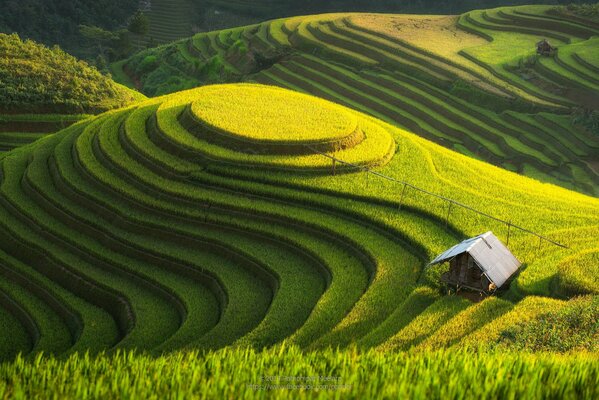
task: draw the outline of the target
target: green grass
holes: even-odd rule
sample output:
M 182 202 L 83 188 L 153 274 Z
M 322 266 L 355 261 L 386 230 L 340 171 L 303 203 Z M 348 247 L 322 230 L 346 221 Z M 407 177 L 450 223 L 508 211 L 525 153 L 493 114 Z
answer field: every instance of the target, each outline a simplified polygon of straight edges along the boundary
M 167 337 L 178 327 L 181 316 L 177 313 L 176 304 L 166 291 L 158 289 L 157 283 L 144 282 L 143 277 L 127 271 L 127 267 L 134 271 L 135 263 L 133 259 L 120 259 L 106 248 L 100 250 L 96 241 L 83 235 L 75 229 L 66 227 L 67 221 L 52 220 L 48 211 L 23 200 L 26 193 L 19 188 L 18 181 L 13 180 L 16 169 L 6 175 L 2 188 L 7 199 L 20 209 L 20 214 L 29 218 L 48 221 L 39 225 L 45 228 L 44 239 L 40 240 L 35 243 L 57 257 L 63 257 L 69 244 L 55 245 L 48 245 L 53 239 L 76 246 L 86 253 L 89 261 L 85 263 L 79 263 L 79 268 L 85 268 L 83 275 L 118 292 L 125 293 L 135 316 L 135 327 L 128 334 L 127 340 L 135 347 L 142 343 L 150 347 L 155 343 Z M 10 229 L 15 233 L 19 231 L 24 232 L 27 225 L 16 225 Z M 73 259 L 67 263 L 73 265 Z M 16 158 L 14 166 L 18 166 Z
M 133 90 L 137 90 L 135 83 L 130 76 L 126 74 L 123 68 L 127 60 L 122 60 L 117 62 L 110 64 L 109 68 L 112 76 L 114 80 Z
M 190 2 L 179 0 L 155 0 L 147 14 L 149 21 L 149 28 L 147 33 L 141 40 L 142 43 L 156 45 L 171 42 L 191 35 L 192 29 L 192 6 Z
M 588 266 L 595 262 L 596 248 L 586 239 L 597 229 L 597 199 L 515 175 L 445 149 L 404 130 L 352 110 L 344 109 L 368 134 L 379 132 L 393 142 L 394 153 L 376 171 L 446 196 L 566 243 L 570 250 L 545 244 L 539 248 L 535 238 L 513 229 L 509 247 L 525 264 L 503 299 L 492 298 L 477 304 L 457 296 L 442 296 L 437 280 L 439 271 L 424 270 L 427 261 L 463 238 L 491 229 L 504 240 L 506 226 L 457 207 L 447 214 L 447 204 L 409 187 L 402 195 L 400 185 L 341 167 L 333 177 L 330 161 L 318 154 L 286 155 L 243 154 L 204 140 L 179 122 L 179 113 L 205 94 L 201 88 L 151 100 L 76 123 L 60 132 L 0 157 L 0 261 L 10 270 L 27 276 L 47 289 L 26 287 L 33 295 L 5 285 L 41 331 L 53 330 L 39 341 L 29 358 L 42 351 L 68 355 L 74 351 L 143 350 L 156 356 L 173 350 L 264 349 L 284 342 L 326 354 L 328 348 L 378 348 L 393 353 L 414 348 L 423 354 L 435 347 L 495 346 L 514 347 L 541 340 L 545 327 L 515 334 L 518 342 L 501 342 L 520 322 L 538 321 L 546 311 L 558 312 L 574 302 L 557 299 L 593 292 L 597 276 Z M 321 160 L 324 170 L 288 169 L 300 160 Z M 343 159 L 351 157 L 368 139 L 333 154 Z M 594 334 L 587 323 L 576 325 L 576 335 Z M 35 302 L 49 296 L 56 301 L 46 308 Z M 554 341 L 546 343 L 548 350 L 559 351 Z M 216 155 L 229 162 L 206 160 Z M 30 324 L 27 337 L 37 337 Z
M 195 394 L 200 384 L 220 397 L 256 397 L 250 385 L 263 374 L 340 374 L 353 397 L 457 397 L 465 378 L 488 382 L 473 389 L 479 396 L 592 396 L 595 358 L 592 345 L 597 326 L 584 313 L 597 295 L 597 246 L 593 241 L 599 224 L 598 199 L 515 174 L 449 150 L 424 138 L 431 138 L 467 153 L 533 176 L 593 191 L 597 179 L 589 165 L 598 147 L 596 139 L 552 104 L 530 99 L 544 95 L 536 80 L 523 80 L 508 64 L 518 65 L 532 37 L 556 23 L 566 41 L 584 43 L 576 26 L 539 15 L 525 32 L 510 32 L 520 8 L 476 14 L 489 37 L 497 33 L 497 41 L 476 48 L 483 63 L 513 36 L 519 36 L 518 51 L 487 67 L 498 70 L 497 81 L 513 75 L 529 95 L 508 100 L 503 93 L 494 107 L 487 106 L 499 93 L 465 83 L 456 91 L 455 72 L 474 73 L 464 64 L 397 39 L 398 54 L 393 54 L 394 39 L 348 25 L 347 14 L 301 17 L 195 36 L 193 48 L 185 41 L 143 52 L 126 62 L 136 79 L 159 94 L 184 85 L 235 79 L 265 81 L 323 97 L 338 104 L 281 89 L 244 84 L 198 88 L 150 99 L 81 122 L 0 156 L 0 271 L 8 273 L 0 288 L 21 305 L 0 318 L 21 335 L 0 345 L 0 357 L 10 362 L 21 348 L 27 359 L 0 364 L 0 376 L 21 377 L 29 366 L 60 368 L 57 360 L 35 358 L 40 351 L 76 356 L 60 361 L 87 369 L 87 379 L 98 364 L 114 374 L 115 385 L 83 386 L 73 371 L 60 396 L 74 397 L 147 394 L 148 385 L 136 386 L 153 375 L 157 394 L 171 377 L 171 396 Z M 459 296 L 446 296 L 438 281 L 441 268 L 425 269 L 428 261 L 460 240 L 490 230 L 505 242 L 509 228 L 502 222 L 429 195 L 409 185 L 443 196 L 568 245 L 561 249 L 512 226 L 509 247 L 524 264 L 504 292 L 475 304 Z M 365 136 L 323 151 L 340 159 L 374 168 L 398 183 L 332 161 L 313 150 L 269 152 L 260 139 L 273 138 L 282 143 L 337 139 L 359 128 Z M 24 389 L 17 379 L 0 379 L 0 396 L 39 395 L 55 388 L 42 379 Z M 243 76 L 236 60 L 243 49 L 265 57 L 255 75 Z M 200 118 L 225 134 L 252 138 L 252 148 L 242 148 L 199 128 Z M 188 392 L 178 392 L 176 379 L 184 379 Z M 111 352 L 96 359 L 82 353 Z M 578 68 L 555 64 L 571 74 Z M 561 340 L 568 334 L 581 340 Z M 137 356 L 120 350 L 138 350 Z
M 390 333 L 397 332 L 401 330 L 420 314 L 426 310 L 440 296 L 437 292 L 429 287 L 420 287 L 414 289 L 406 300 L 394 310 L 394 312 L 380 325 L 359 341 L 359 345 L 368 348 L 376 346 L 380 344 L 390 336 Z
M 539 38 L 537 33 L 528 33 L 512 32 L 508 30 L 494 30 L 473 24 L 471 14 L 462 15 L 459 21 L 459 26 L 465 30 L 470 31 L 488 39 L 490 43 L 483 45 L 461 50 L 460 54 L 481 65 L 489 70 L 500 79 L 504 80 L 517 87 L 544 101 L 559 105 L 568 104 L 561 96 L 557 96 L 541 88 L 513 73 L 505 69 L 505 65 L 515 67 L 520 61 L 534 56 L 537 42 Z M 559 46 L 565 43 L 554 38 L 553 44 Z
M 599 42 L 599 38 L 592 38 L 588 40 L 563 47 L 559 51 L 557 58 L 561 62 L 574 73 L 576 78 L 579 78 L 596 83 L 599 79 L 599 75 L 597 70 L 592 68 L 593 64 L 597 65 L 597 60 L 599 60 L 599 52 L 597 49 Z
M 559 76 L 559 81 L 569 86 L 580 87 L 590 91 L 595 91 L 599 90 L 599 85 L 595 82 L 585 79 L 584 75 L 579 71 L 566 68 L 558 63 L 553 59 L 541 58 L 537 61 L 537 65 L 547 70 L 551 76 Z
M 44 299 L 56 314 L 60 314 L 63 321 L 69 328 L 72 344 L 68 352 L 85 351 L 92 352 L 109 349 L 118 339 L 118 330 L 112 317 L 105 311 L 89 303 L 64 287 L 56 280 L 60 275 L 56 273 L 47 277 L 42 273 L 38 272 L 38 266 L 28 265 L 2 251 L 1 256 L 6 268 L 2 271 L 4 276 L 19 277 L 22 285 L 27 287 L 34 295 Z M 68 338 L 62 337 L 55 343 L 48 343 L 55 350 L 58 343 L 63 343 Z M 44 351 L 51 350 L 39 347 L 37 348 Z M 101 339 L 106 337 L 106 341 Z
M 248 265 L 241 260 L 233 258 L 229 268 L 225 269 L 217 268 L 223 264 L 226 255 L 221 256 L 205 251 L 197 252 L 192 248 L 178 247 L 165 243 L 163 248 L 158 248 L 159 253 L 171 258 L 178 254 L 178 259 L 206 270 L 215 275 L 222 281 L 227 294 L 227 307 L 218 324 L 213 331 L 212 343 L 217 346 L 225 344 L 244 333 L 259 322 L 262 318 L 271 300 L 272 292 L 264 278 L 253 276 L 256 272 L 251 270 Z M 93 149 L 93 131 L 88 134 L 79 137 L 76 144 L 77 151 L 82 163 L 87 169 L 99 167 Z M 100 143 L 100 151 L 104 151 L 108 148 L 110 152 L 107 156 L 114 162 L 113 157 L 120 155 L 117 151 L 118 141 L 117 130 L 112 129 L 105 132 L 111 132 L 111 136 L 105 135 L 99 137 L 103 139 Z M 124 158 L 118 157 L 123 162 Z
M 597 263 L 599 253 L 594 249 L 590 249 L 575 255 L 561 262 L 558 268 L 558 273 L 555 279 L 555 283 L 559 288 L 560 294 L 566 297 L 588 294 L 597 294 L 597 280 L 595 276 L 586 274 L 587 270 Z M 587 289 L 581 290 L 582 286 Z
M 44 351 L 51 354 L 59 354 L 70 348 L 72 344 L 72 340 L 71 333 L 58 314 L 55 313 L 44 300 L 35 296 L 23 286 L 16 284 L 13 280 L 5 279 L 0 285 L 0 291 L 18 303 L 26 312 L 36 322 L 39 333 L 39 338 L 34 345 L 32 351 L 37 352 Z
M 474 353 L 463 351 L 437 350 L 418 354 L 343 351 L 335 350 L 305 353 L 294 347 L 279 347 L 262 352 L 245 349 L 223 350 L 206 354 L 195 352 L 180 352 L 154 358 L 142 354 L 120 353 L 110 356 L 89 357 L 75 354 L 64 361 L 42 356 L 30 362 L 19 358 L 14 364 L 0 364 L 0 396 L 45 397 L 59 394 L 62 398 L 132 397 L 162 397 L 171 398 L 199 396 L 249 398 L 268 396 L 274 398 L 287 398 L 291 395 L 296 398 L 306 399 L 318 396 L 341 396 L 355 398 L 369 398 L 378 397 L 423 399 L 430 398 L 461 398 L 464 394 L 464 387 L 468 386 L 468 397 L 483 398 L 592 398 L 596 397 L 597 360 L 593 354 L 559 356 L 548 354 L 485 352 Z M 36 378 L 41 374 L 51 375 L 54 379 L 42 380 Z M 86 370 L 85 378 L 74 371 Z M 488 382 L 483 385 L 468 385 L 473 382 Z
M 460 297 L 454 296 L 448 296 L 438 300 L 428 307 L 401 330 L 378 347 L 382 351 L 407 350 L 419 344 L 434 332 L 442 325 L 464 309 L 470 306 L 470 301 Z
M 462 311 L 449 321 L 438 328 L 434 333 L 424 340 L 418 345 L 418 349 L 435 349 L 443 347 L 449 347 L 459 342 L 463 337 L 476 330 L 484 326 L 489 321 L 500 318 L 514 306 L 511 303 L 502 299 L 492 297 L 483 300 L 479 303 L 471 306 Z
M 180 114 L 191 101 L 197 93 L 201 93 L 202 89 L 198 89 L 190 92 L 182 92 L 162 103 L 156 113 L 158 129 L 164 137 L 187 151 L 197 152 L 197 156 L 205 158 L 208 163 L 215 162 L 222 162 L 240 165 L 246 164 L 285 169 L 328 169 L 330 161 L 317 154 L 312 154 L 293 156 L 269 155 L 260 155 L 256 156 L 219 146 L 193 134 L 184 128 L 178 120 Z M 334 153 L 349 162 L 365 165 L 375 165 L 385 163 L 393 152 L 395 147 L 391 138 L 386 131 L 366 121 L 360 122 L 360 126 L 365 133 L 366 138 L 355 146 L 340 150 Z
M 225 134 L 235 135 L 248 141 L 285 143 L 294 142 L 312 144 L 341 140 L 354 133 L 359 125 L 356 118 L 333 104 L 314 100 L 316 99 L 289 91 L 257 86 L 221 86 L 203 89 L 203 95 L 196 101 L 191 104 L 191 112 L 201 122 Z M 295 111 L 300 107 L 305 110 L 306 115 L 298 116 Z M 233 107 L 228 103 L 227 99 L 234 97 L 238 100 Z
M 460 345 L 464 346 L 476 346 L 482 342 L 498 342 L 504 331 L 513 325 L 522 324 L 535 319 L 546 312 L 558 311 L 567 304 L 564 302 L 552 299 L 531 296 L 526 298 L 517 304 L 500 318 L 493 320 L 472 333 L 466 336 L 460 341 Z
M 490 147 L 504 156 L 510 154 L 508 158 L 524 156 L 532 160 L 542 169 L 549 171 L 548 166 L 567 162 L 575 157 L 568 151 L 566 156 L 562 150 L 556 150 L 551 141 L 547 141 L 543 132 L 540 137 L 529 134 L 529 127 L 523 130 L 515 126 L 503 115 L 496 115 L 481 108 L 473 107 L 467 103 L 428 86 L 417 85 L 406 77 L 396 78 L 374 73 L 364 77 L 359 76 L 342 68 L 306 57 L 301 59 L 297 58 L 291 67 L 297 72 L 292 78 L 304 86 L 305 91 L 313 91 L 316 85 L 315 80 L 324 83 L 329 79 L 335 81 L 328 87 L 335 88 L 337 92 L 323 91 L 323 96 L 355 106 L 345 95 L 362 95 L 355 90 L 348 93 L 347 88 L 352 86 L 373 94 L 368 99 L 364 98 L 357 106 L 365 111 L 378 114 L 373 108 L 381 109 L 380 104 L 384 104 L 388 111 L 391 107 L 387 104 L 395 104 L 405 96 L 409 96 L 408 102 L 417 102 L 418 107 L 411 106 L 407 103 L 402 103 L 401 118 L 397 113 L 387 116 L 378 116 L 387 120 L 398 121 L 420 134 L 422 123 L 412 125 L 416 115 L 423 115 L 419 118 L 429 118 L 423 111 L 423 105 L 443 115 L 434 119 L 438 130 L 428 129 L 428 133 L 434 132 L 440 142 L 445 144 L 442 140 L 456 140 L 462 132 L 479 132 L 484 134 L 484 138 L 476 135 L 468 144 L 471 154 L 481 149 L 479 143 L 492 143 Z M 576 177 L 579 182 L 590 182 L 594 174 L 588 171 Z M 558 140 L 565 142 L 567 147 L 573 147 L 569 135 L 556 135 Z M 282 78 L 290 75 L 290 70 L 285 70 L 285 76 L 279 67 L 276 73 Z M 487 138 L 495 138 L 505 150 L 501 150 Z M 282 86 L 293 87 L 288 81 L 278 81 Z M 348 82 L 344 88 L 339 86 L 340 78 Z M 439 126 L 440 121 L 447 121 L 448 126 Z M 547 145 L 553 149 L 553 154 L 546 151 Z M 448 136 L 450 129 L 454 129 L 453 137 Z M 338 95 L 342 89 L 345 96 Z M 409 111 L 413 114 L 404 114 L 405 110 Z M 506 137 L 505 132 L 513 133 Z M 564 179 L 563 175 L 558 179 Z
M 118 204 L 121 208 L 113 211 L 121 215 L 128 215 L 130 219 L 135 219 L 139 229 L 145 226 L 147 232 L 152 232 L 151 227 L 167 230 L 178 237 L 187 237 L 188 241 L 192 241 L 192 236 L 198 244 L 208 240 L 217 241 L 222 246 L 226 245 L 241 254 L 246 253 L 253 255 L 254 259 L 259 259 L 278 276 L 281 281 L 277 292 L 279 295 L 270 306 L 273 322 L 263 321 L 273 329 L 273 325 L 282 325 L 281 329 L 286 329 L 303 320 L 291 322 L 279 315 L 275 310 L 279 308 L 289 313 L 292 309 L 296 319 L 301 314 L 306 315 L 322 291 L 323 283 L 317 268 L 313 266 L 309 259 L 303 259 L 304 251 L 295 254 L 283 251 L 279 255 L 274 249 L 283 244 L 283 238 L 279 239 L 272 244 L 256 242 L 261 236 L 243 235 L 241 230 L 232 228 L 224 229 L 224 224 L 220 223 L 220 229 L 215 225 L 203 224 L 200 230 L 192 224 L 183 225 L 179 221 L 176 226 L 163 223 L 157 223 L 156 217 L 151 214 L 145 215 L 138 210 L 127 206 L 121 202 L 113 203 L 113 207 Z M 211 312 L 209 306 L 206 310 L 193 305 L 187 307 L 190 312 L 189 325 L 190 329 L 198 330 L 198 324 Z M 63 175 L 68 176 L 69 180 L 76 179 L 72 184 L 77 184 L 78 190 L 83 190 L 90 194 L 100 195 L 99 190 L 88 186 L 80 187 L 86 182 L 77 177 L 77 172 L 72 170 L 68 173 L 64 170 Z M 199 296 L 193 288 L 198 282 L 190 282 L 188 287 L 180 293 L 190 293 L 186 302 L 191 302 Z M 109 201 L 104 193 L 104 198 L 98 197 L 88 200 L 90 206 L 96 204 Z M 279 257 L 285 257 L 289 263 L 284 268 L 276 263 Z M 177 336 L 184 337 L 181 331 L 189 329 L 180 329 Z M 296 274 L 301 274 L 304 279 L 299 280 Z M 162 279 L 173 282 L 174 277 Z M 82 213 L 81 219 L 90 219 Z M 258 339 L 265 340 L 263 333 Z M 290 301 L 302 297 L 301 301 Z M 183 256 L 183 252 L 179 252 L 178 257 Z M 227 234 L 223 236 L 223 229 Z M 63 167 L 68 169 L 68 164 Z
M 159 181 L 155 180 L 159 177 L 153 176 L 147 171 L 144 172 L 142 168 L 132 168 L 132 165 L 121 164 L 121 165 L 131 172 L 137 175 L 137 179 L 141 179 L 145 181 L 149 184 L 156 185 Z M 276 212 L 282 216 L 287 215 L 288 213 L 285 208 L 278 210 L 268 203 L 259 208 L 255 201 L 248 204 L 249 206 L 257 211 L 261 209 L 263 213 L 267 213 L 271 214 Z M 204 197 L 209 193 L 201 195 L 203 197 L 197 197 L 200 193 L 193 195 L 193 197 L 196 201 L 201 200 L 205 202 L 207 201 L 211 204 L 221 204 L 228 197 L 221 194 L 215 193 L 210 197 Z M 173 194 L 177 193 L 186 197 L 192 195 L 191 188 L 180 184 L 178 185 L 171 183 L 169 190 Z M 123 154 L 113 160 L 115 161 L 118 159 L 121 163 L 126 162 L 126 156 Z M 239 204 L 240 198 L 231 198 L 227 202 L 234 204 Z M 397 263 L 397 261 L 381 264 L 381 266 L 389 267 Z M 401 281 L 386 282 L 384 285 L 397 284 Z M 314 221 L 322 221 L 323 215 L 318 218 L 313 218 Z M 373 245 L 371 250 L 369 250 L 372 254 L 376 247 Z M 372 300 L 365 299 L 363 300 L 366 304 Z M 361 312 L 359 306 L 355 313 Z M 336 224 L 339 225 L 341 222 L 337 220 Z M 409 269 L 404 273 L 411 273 Z M 398 281 L 402 276 L 397 276 Z M 357 229 L 356 232 L 360 230 L 354 227 L 353 229 Z M 355 238 L 356 233 L 352 234 Z M 353 329 L 358 328 L 355 325 Z M 394 258 L 397 256 L 389 256 Z M 324 227 L 319 228 L 323 229 Z
M 548 310 L 532 321 L 518 323 L 502 332 L 500 343 L 506 347 L 535 352 L 549 351 L 568 352 L 587 352 L 596 353 L 599 349 L 599 326 L 597 322 L 599 311 L 599 302 L 597 297 L 588 296 L 577 298 L 571 301 L 563 308 L 556 310 Z
M 582 56 L 594 61 L 592 39 L 587 40 L 594 28 L 546 14 L 548 6 L 523 6 L 474 11 L 457 18 L 370 14 L 329 14 L 275 20 L 253 26 L 199 34 L 193 40 L 198 56 L 185 51 L 178 59 L 170 55 L 172 46 L 144 52 L 127 61 L 131 65 L 137 65 L 141 56 L 159 51 L 155 72 L 136 71 L 148 93 L 162 94 L 185 88 L 180 82 L 204 84 L 242 80 L 272 84 L 317 95 L 359 110 L 424 136 L 448 147 L 499 165 L 514 165 L 516 171 L 591 194 L 596 192 L 597 174 L 580 163 L 571 168 L 567 166 L 575 161 L 572 153 L 547 148 L 548 143 L 544 138 L 517 128 L 500 114 L 506 110 L 536 114 L 540 111 L 563 112 L 583 101 L 574 94 L 568 94 L 568 88 L 587 90 L 590 100 L 595 83 L 591 80 L 593 71 L 579 61 Z M 567 66 L 548 58 L 531 65 L 539 35 L 546 36 L 563 51 Z M 239 46 L 270 61 L 263 64 L 252 64 L 244 57 L 231 56 Z M 575 128 L 567 127 L 568 133 L 559 129 L 556 136 L 566 147 L 578 150 L 575 143 L 569 143 Z M 456 78 L 465 83 L 462 92 L 452 93 Z M 398 85 L 388 88 L 380 79 L 387 79 Z M 411 24 L 420 27 L 421 36 L 412 32 Z M 407 28 L 399 30 L 394 27 L 403 23 Z M 185 45 L 177 43 L 177 53 Z M 439 47 L 438 40 L 448 45 Z
M 16 34 L 10 35 L 1 34 L 0 39 L 0 79 L 3 83 L 0 94 L 0 152 L 7 151 L 32 142 L 45 134 L 54 133 L 78 121 L 85 119 L 91 114 L 98 113 L 146 99 L 143 95 L 114 81 L 83 61 L 78 60 L 57 47 L 48 48 L 29 40 L 21 40 Z M 120 66 L 115 69 L 121 72 L 120 81 L 125 75 Z
M 292 237 L 299 237 L 301 245 L 313 251 L 323 257 L 323 261 L 330 269 L 335 279 L 330 289 L 323 297 L 323 304 L 334 304 L 342 310 L 349 306 L 361 292 L 366 280 L 363 269 L 358 260 L 354 260 L 355 256 L 343 251 L 337 250 L 335 245 L 319 235 L 319 240 L 309 237 L 315 233 L 311 231 L 303 233 L 301 228 L 298 232 L 297 226 L 292 232 L 279 226 L 271 223 L 258 225 L 259 229 L 264 230 L 267 226 L 269 235 Z M 140 128 L 145 123 L 143 118 L 136 121 L 131 118 L 127 125 L 127 130 L 131 144 L 135 146 L 139 152 L 145 153 L 145 157 L 152 160 L 152 164 L 161 164 L 174 171 L 185 171 L 186 164 L 154 145 Z M 310 322 L 304 324 L 301 334 L 296 335 L 296 340 L 303 340 L 307 337 L 313 336 L 315 332 L 321 331 L 326 318 L 330 318 L 332 314 L 320 313 L 321 305 L 317 307 Z M 247 227 L 248 223 L 238 218 L 233 221 L 228 218 L 224 219 L 215 213 L 211 211 L 210 219 L 221 224 L 225 223 L 229 224 L 234 223 Z M 144 201 L 156 202 L 147 196 L 143 196 Z M 337 268 L 343 264 L 344 268 Z M 166 208 L 172 208 L 171 204 Z M 151 107 L 148 111 L 152 111 Z

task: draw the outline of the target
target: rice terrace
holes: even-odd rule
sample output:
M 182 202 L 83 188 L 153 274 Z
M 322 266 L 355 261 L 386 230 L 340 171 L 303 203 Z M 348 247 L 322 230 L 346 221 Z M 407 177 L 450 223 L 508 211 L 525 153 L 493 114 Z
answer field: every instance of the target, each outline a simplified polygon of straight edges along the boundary
M 0 399 L 263 399 L 384 399 L 598 399 L 599 390 L 599 3 L 507 0 L 306 1 L 301 4 L 285 0 L 108 0 L 104 1 L 6 0 L 0 19 Z

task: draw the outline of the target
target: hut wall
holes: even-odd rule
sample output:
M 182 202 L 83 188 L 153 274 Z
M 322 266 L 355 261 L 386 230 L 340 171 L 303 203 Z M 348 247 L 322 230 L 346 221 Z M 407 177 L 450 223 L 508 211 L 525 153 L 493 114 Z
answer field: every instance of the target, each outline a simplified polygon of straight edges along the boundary
M 452 283 L 460 283 L 465 281 L 468 271 L 468 260 L 469 256 L 465 253 L 457 256 L 450 262 L 449 277 L 449 281 Z
M 448 272 L 444 279 L 447 283 L 462 286 L 466 286 L 473 289 L 480 290 L 487 290 L 489 283 L 489 281 L 483 273 L 472 257 L 469 254 L 465 253 L 454 258 L 450 263 L 450 267 Z

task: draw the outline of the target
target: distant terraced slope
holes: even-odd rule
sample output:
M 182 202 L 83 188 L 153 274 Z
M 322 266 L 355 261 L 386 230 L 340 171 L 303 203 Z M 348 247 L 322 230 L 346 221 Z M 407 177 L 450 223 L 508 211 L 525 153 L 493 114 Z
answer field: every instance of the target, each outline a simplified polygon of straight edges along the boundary
M 144 35 L 133 35 L 132 41 L 135 46 L 142 48 L 149 46 L 154 46 L 167 43 L 187 37 L 192 34 L 192 16 L 193 18 L 192 0 L 150 0 L 147 7 L 144 11 L 148 18 L 149 22 L 148 32 Z
M 163 94 L 208 83 L 247 80 L 276 85 L 316 95 L 365 112 L 460 152 L 538 179 L 593 194 L 599 193 L 599 137 L 581 124 L 574 124 L 571 114 L 575 109 L 596 109 L 598 99 L 597 72 L 593 66 L 597 58 L 596 28 L 550 14 L 549 6 L 505 8 L 471 12 L 459 17 L 364 14 L 332 14 L 284 19 L 240 28 L 200 34 L 172 45 L 140 53 L 124 63 L 128 73 L 137 79 L 140 89 L 150 95 Z M 560 49 L 555 57 L 534 57 L 537 41 L 545 36 Z
M 153 99 L 80 122 L 52 136 L 0 156 L 0 334 L 0 358 L 11 358 L 16 352 L 61 354 L 88 350 L 93 353 L 113 348 L 160 352 L 181 348 L 220 348 L 228 346 L 266 346 L 286 340 L 303 348 L 344 347 L 354 342 L 364 347 L 407 348 L 434 343 L 468 343 L 481 337 L 494 342 L 514 321 L 531 320 L 544 312 L 560 309 L 570 303 L 552 298 L 597 293 L 597 269 L 590 268 L 599 253 L 596 240 L 599 224 L 599 200 L 525 178 L 448 150 L 391 125 L 325 100 L 270 86 L 239 84 L 201 88 Z M 477 305 L 455 296 L 439 297 L 434 271 L 422 270 L 429 259 L 465 236 L 491 229 L 505 239 L 506 226 L 458 208 L 448 214 L 447 205 L 409 187 L 400 197 L 401 187 L 332 163 L 319 153 L 331 154 L 452 198 L 540 232 L 571 247 L 563 250 L 513 229 L 509 245 L 527 266 L 512 284 L 507 300 L 490 299 Z M 451 331 L 451 337 L 431 336 L 438 330 Z M 459 321 L 475 321 L 464 328 Z
M 491 42 L 487 45 L 462 50 L 461 55 L 480 65 L 514 85 L 534 94 L 538 97 L 557 104 L 583 106 L 594 109 L 599 109 L 599 76 L 571 56 L 580 51 L 599 52 L 596 41 L 591 37 L 599 35 L 599 28 L 570 20 L 565 17 L 561 19 L 546 13 L 553 8 L 545 6 L 526 6 L 515 8 L 504 8 L 466 13 L 460 17 L 459 26 L 465 30 L 486 38 Z M 521 60 L 534 54 L 531 50 L 541 38 L 546 38 L 559 49 L 555 57 L 537 57 L 518 65 Z

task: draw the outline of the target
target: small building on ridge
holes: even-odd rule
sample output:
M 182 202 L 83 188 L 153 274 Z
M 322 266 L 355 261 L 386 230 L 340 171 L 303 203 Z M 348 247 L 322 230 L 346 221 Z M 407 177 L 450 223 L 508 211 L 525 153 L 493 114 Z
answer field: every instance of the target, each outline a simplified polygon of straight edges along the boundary
M 537 54 L 547 56 L 553 56 L 557 48 L 552 46 L 547 40 L 548 39 L 543 39 L 536 44 L 537 48 Z
M 449 271 L 442 274 L 441 281 L 450 287 L 458 291 L 463 288 L 473 290 L 485 294 L 490 294 L 505 284 L 522 264 L 491 231 L 463 241 L 444 252 L 431 261 L 428 266 L 449 262 Z

